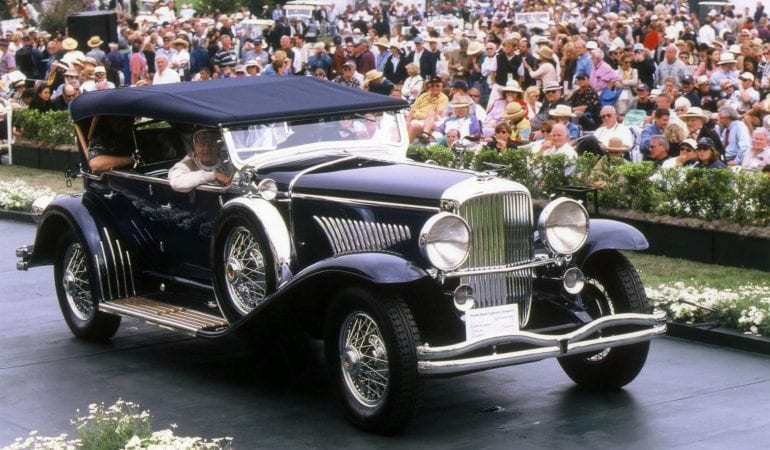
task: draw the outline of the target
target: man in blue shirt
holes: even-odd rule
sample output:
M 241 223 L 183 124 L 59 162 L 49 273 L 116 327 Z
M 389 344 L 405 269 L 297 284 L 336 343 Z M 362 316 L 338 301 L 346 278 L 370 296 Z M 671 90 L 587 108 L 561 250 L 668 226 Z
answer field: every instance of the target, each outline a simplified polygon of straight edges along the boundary
M 593 65 L 590 58 L 590 54 L 587 50 L 585 42 L 581 39 L 577 39 L 574 44 L 574 47 L 578 55 L 576 63 L 575 74 L 585 74 L 589 77 L 593 69 Z M 573 80 L 573 84 L 576 84 L 576 80 Z
M 722 106 L 718 112 L 718 118 L 719 124 L 722 129 L 720 136 L 724 145 L 725 153 L 724 158 L 728 165 L 741 165 L 745 152 L 751 149 L 752 141 L 750 133 L 747 126 L 741 119 L 737 111 L 732 106 Z

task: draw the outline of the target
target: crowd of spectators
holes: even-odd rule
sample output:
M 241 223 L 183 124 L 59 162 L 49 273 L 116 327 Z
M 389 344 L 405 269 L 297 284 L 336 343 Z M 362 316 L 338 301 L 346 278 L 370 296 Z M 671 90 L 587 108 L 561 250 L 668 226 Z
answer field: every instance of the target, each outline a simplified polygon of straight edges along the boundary
M 170 0 L 161 0 L 143 14 L 119 17 L 116 42 L 104 42 L 105 36 L 92 36 L 86 43 L 24 24 L 0 38 L 0 75 L 9 101 L 17 108 L 66 110 L 73 98 L 95 90 L 251 76 L 313 76 L 355 88 L 403 98 L 411 104 L 407 117 L 410 142 L 449 144 L 462 141 L 503 152 L 525 147 L 535 152 L 564 154 L 570 160 L 586 150 L 621 157 L 627 161 L 651 160 L 662 166 L 737 167 L 765 171 L 770 163 L 770 27 L 761 1 L 753 10 L 736 11 L 729 3 L 700 19 L 685 1 L 596 0 L 495 0 L 483 4 L 472 1 L 429 3 L 426 9 L 393 1 L 387 8 L 318 6 L 304 22 L 277 3 L 254 13 L 241 9 L 224 14 L 199 12 Z

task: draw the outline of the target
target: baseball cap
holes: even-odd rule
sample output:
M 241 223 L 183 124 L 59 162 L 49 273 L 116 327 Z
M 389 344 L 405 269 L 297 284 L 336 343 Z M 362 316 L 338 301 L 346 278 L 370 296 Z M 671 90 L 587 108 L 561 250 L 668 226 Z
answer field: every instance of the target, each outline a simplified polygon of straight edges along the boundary
M 354 68 L 355 66 L 354 62 L 348 61 L 342 65 L 342 67 L 349 68 Z
M 697 144 L 695 140 L 696 139 L 688 138 L 681 142 L 680 146 L 685 146 L 685 145 L 693 149 L 693 150 L 697 148 Z
M 455 89 L 460 89 L 466 91 L 468 90 L 468 83 L 463 80 L 455 80 L 452 84 L 452 88 Z
M 754 81 L 755 79 L 754 75 L 752 73 L 748 72 L 743 72 L 740 76 L 739 78 L 743 80 L 745 80 Z
M 443 84 L 443 80 L 439 77 L 437 76 L 433 76 L 429 78 L 428 83 L 429 84 Z
M 640 43 L 636 43 L 638 44 L 634 44 L 633 49 L 635 51 L 644 51 L 645 49 L 644 45 Z
M 702 137 L 698 139 L 697 143 L 697 147 L 712 148 L 714 147 L 714 143 L 712 139 L 708 137 Z
M 649 87 L 644 83 L 639 83 L 636 88 L 637 91 L 641 90 L 648 91 L 649 91 Z
M 683 77 L 682 76 L 681 82 L 684 84 L 693 84 L 693 78 L 691 75 L 687 75 Z
M 589 75 L 583 72 L 579 72 L 581 73 L 577 73 L 575 76 L 576 79 L 588 78 L 589 76 Z

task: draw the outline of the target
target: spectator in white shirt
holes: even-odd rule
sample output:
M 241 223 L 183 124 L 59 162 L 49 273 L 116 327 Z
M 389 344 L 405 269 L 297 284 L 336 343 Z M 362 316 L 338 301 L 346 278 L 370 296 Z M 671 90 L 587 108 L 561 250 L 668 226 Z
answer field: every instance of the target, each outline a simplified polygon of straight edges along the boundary
M 157 71 L 153 77 L 152 84 L 154 85 L 163 84 L 178 83 L 182 80 L 177 72 L 169 67 L 169 61 L 167 56 L 163 55 L 156 55 L 155 60 Z

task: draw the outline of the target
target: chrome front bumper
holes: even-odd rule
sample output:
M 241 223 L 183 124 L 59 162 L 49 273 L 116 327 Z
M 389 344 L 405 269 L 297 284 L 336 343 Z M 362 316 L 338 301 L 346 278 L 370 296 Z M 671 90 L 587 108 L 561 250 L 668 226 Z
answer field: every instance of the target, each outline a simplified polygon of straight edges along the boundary
M 653 314 L 624 313 L 599 318 L 569 333 L 561 335 L 548 335 L 521 331 L 514 334 L 489 336 L 448 346 L 432 347 L 425 345 L 417 347 L 418 367 L 420 375 L 442 375 L 483 370 L 537 361 L 543 359 L 597 351 L 607 348 L 647 341 L 666 332 L 665 312 Z M 638 330 L 606 336 L 590 337 L 600 331 L 608 328 L 631 325 L 642 327 Z M 524 344 L 534 346 L 532 348 L 501 353 L 497 353 L 496 346 L 505 344 Z M 468 352 L 489 347 L 491 354 L 487 355 L 462 358 Z
M 17 270 L 21 271 L 25 271 L 29 269 L 29 262 L 34 248 L 31 244 L 26 246 L 18 247 L 16 250 L 16 257 L 18 258 L 16 266 Z

